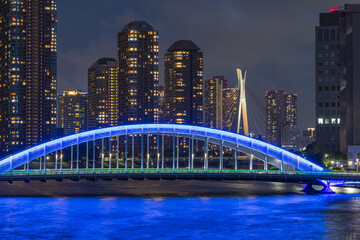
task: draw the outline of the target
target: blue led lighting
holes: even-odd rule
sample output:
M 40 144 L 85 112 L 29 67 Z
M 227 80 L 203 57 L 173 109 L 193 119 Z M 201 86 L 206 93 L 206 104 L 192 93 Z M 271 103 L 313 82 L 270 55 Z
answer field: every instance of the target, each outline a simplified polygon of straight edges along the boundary
M 283 149 L 265 142 L 242 135 L 221 130 L 197 126 L 170 124 L 137 124 L 133 125 L 125 125 L 113 127 L 98 129 L 80 133 L 53 140 L 25 150 L 21 152 L 0 160 L 0 172 L 6 172 L 24 164 L 37 158 L 61 149 L 70 146 L 102 138 L 121 135 L 150 133 L 157 134 L 179 134 L 182 136 L 193 136 L 200 139 L 207 138 L 211 138 L 219 141 L 223 141 L 232 144 L 236 144 L 247 149 L 252 149 L 257 152 L 281 160 L 282 158 L 284 162 L 302 171 L 324 171 L 325 169 L 303 158 Z

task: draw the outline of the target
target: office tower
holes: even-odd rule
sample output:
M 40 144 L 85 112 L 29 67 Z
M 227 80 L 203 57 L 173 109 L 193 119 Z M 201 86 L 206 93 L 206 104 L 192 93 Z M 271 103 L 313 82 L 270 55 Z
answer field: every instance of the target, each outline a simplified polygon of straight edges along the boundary
M 282 139 L 282 137 L 291 137 L 294 129 L 288 129 L 288 127 L 296 128 L 297 120 L 297 94 L 288 94 L 280 89 L 275 91 L 266 91 L 266 135 L 267 141 L 275 145 L 281 146 L 283 143 L 291 141 L 287 139 Z M 286 127 L 285 131 L 288 133 L 283 134 L 284 129 Z
M 68 91 L 63 91 L 63 94 L 58 96 L 58 120 L 57 124 L 58 128 L 62 128 L 65 136 L 66 135 L 77 133 L 84 131 L 86 131 L 87 127 L 87 92 L 76 90 L 72 90 Z
M 340 113 L 341 117 L 340 126 L 340 150 L 343 152 L 347 152 L 348 146 L 355 145 L 360 145 L 360 67 L 360 56 L 359 52 L 360 48 L 360 4 L 348 4 L 339 9 L 340 47 Z M 330 119 L 331 122 L 336 120 L 334 119 Z
M 332 8 L 329 13 L 320 13 L 319 24 L 315 30 L 316 39 L 315 47 L 316 79 L 315 83 L 316 91 L 316 130 L 317 142 L 321 147 L 322 151 L 327 152 L 335 152 L 339 151 L 340 139 L 339 129 L 340 123 L 339 83 L 339 12 Z
M 205 80 L 204 95 L 205 102 L 204 106 L 205 118 L 204 125 L 211 128 L 223 129 L 223 125 L 224 117 L 223 118 L 224 110 L 223 106 L 224 104 L 224 89 L 226 86 L 226 84 L 224 76 L 214 76 L 211 79 Z
M 119 91 L 118 87 L 117 68 L 117 61 L 113 58 L 99 58 L 88 70 L 88 114 L 87 127 L 89 130 L 97 128 L 100 128 L 118 125 L 118 115 L 119 107 L 118 96 Z
M 158 31 L 144 21 L 135 21 L 126 25 L 122 31 L 118 33 L 118 57 L 119 91 L 119 120 L 120 124 L 129 123 L 151 123 L 159 121 L 158 111 L 159 105 L 159 94 L 158 90 L 159 74 L 159 40 Z
M 165 69 L 164 73 L 165 81 L 165 103 L 166 107 L 165 112 L 165 120 L 169 123 L 187 124 L 198 125 L 203 125 L 204 114 L 203 107 L 203 53 L 201 52 L 199 47 L 189 40 L 180 40 L 172 44 L 165 55 L 165 61 L 164 65 Z
M 0 4 L 0 118 L 0 154 L 5 154 L 49 140 L 56 136 L 56 110 L 57 86 L 56 82 L 57 76 L 56 61 L 57 41 L 57 11 L 56 0 L 51 1 L 45 0 L 30 1 L 20 0 L 15 1 L 3 0 Z

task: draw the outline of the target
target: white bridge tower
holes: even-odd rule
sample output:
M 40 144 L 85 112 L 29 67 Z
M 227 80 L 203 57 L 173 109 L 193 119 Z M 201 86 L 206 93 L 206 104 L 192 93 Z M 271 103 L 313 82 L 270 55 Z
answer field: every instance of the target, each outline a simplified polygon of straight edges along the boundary
M 239 90 L 239 94 L 238 113 L 237 132 L 238 134 L 240 131 L 240 127 L 241 117 L 242 115 L 242 119 L 243 125 L 244 135 L 248 136 L 249 135 L 248 124 L 247 112 L 246 101 L 245 89 L 246 73 L 247 72 L 245 69 L 243 77 L 241 69 L 236 69 L 237 73 L 238 82 Z

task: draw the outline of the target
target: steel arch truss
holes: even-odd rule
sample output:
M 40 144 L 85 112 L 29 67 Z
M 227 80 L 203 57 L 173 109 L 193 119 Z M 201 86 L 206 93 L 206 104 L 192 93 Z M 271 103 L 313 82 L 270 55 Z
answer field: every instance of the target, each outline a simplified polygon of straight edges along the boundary
M 41 144 L 0 160 L 0 172 L 7 172 L 38 158 L 65 148 L 92 141 L 111 137 L 138 134 L 171 135 L 201 140 L 222 145 L 247 154 L 268 163 L 282 168 L 284 163 L 302 171 L 324 171 L 325 169 L 305 159 L 290 152 L 262 141 L 253 138 L 238 134 L 221 130 L 197 126 L 170 124 L 138 124 L 134 125 L 127 125 L 98 129 L 80 133 L 64 137 Z

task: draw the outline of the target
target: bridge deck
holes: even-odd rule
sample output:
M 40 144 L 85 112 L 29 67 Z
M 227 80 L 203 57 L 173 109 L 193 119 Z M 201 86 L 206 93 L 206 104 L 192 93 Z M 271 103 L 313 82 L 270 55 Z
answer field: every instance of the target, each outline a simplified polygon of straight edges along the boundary
M 0 173 L 0 181 L 19 181 L 42 180 L 40 181 L 53 180 L 61 181 L 64 179 L 70 179 L 76 181 L 83 179 L 92 181 L 103 180 L 113 180 L 111 179 L 126 180 L 130 179 L 139 180 L 189 180 L 214 180 L 218 181 L 227 180 L 246 180 L 263 181 L 318 184 L 317 180 L 345 181 L 348 182 L 360 182 L 360 174 L 354 173 L 319 172 L 289 171 L 267 170 L 237 170 L 199 169 L 125 169 L 89 169 L 69 170 L 40 170 L 18 171 L 6 172 Z

